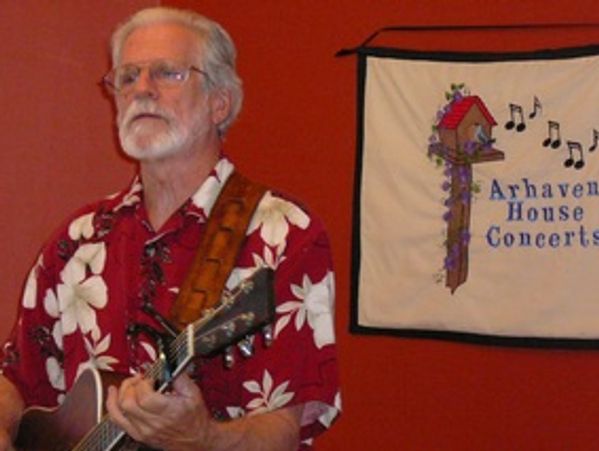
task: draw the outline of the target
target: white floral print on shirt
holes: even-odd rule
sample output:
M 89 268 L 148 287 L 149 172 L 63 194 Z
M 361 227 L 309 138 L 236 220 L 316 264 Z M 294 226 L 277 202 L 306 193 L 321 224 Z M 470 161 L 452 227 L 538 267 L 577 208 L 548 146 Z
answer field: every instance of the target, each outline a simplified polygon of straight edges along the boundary
M 290 382 L 291 381 L 285 381 L 275 387 L 273 379 L 269 371 L 265 369 L 261 383 L 254 380 L 247 381 L 242 384 L 245 389 L 251 393 L 259 395 L 246 405 L 246 409 L 252 414 L 261 413 L 274 410 L 282 407 L 289 403 L 294 396 L 294 392 L 285 392 Z
M 253 217 L 248 228 L 247 234 L 249 235 L 260 227 L 260 235 L 266 244 L 277 249 L 277 256 L 283 253 L 286 243 L 286 238 L 289 232 L 289 224 L 292 224 L 302 229 L 306 229 L 310 223 L 310 218 L 303 210 L 293 203 L 281 198 L 273 196 L 269 190 L 261 200 Z
M 265 369 L 263 374 L 262 381 L 250 380 L 243 383 L 243 387 L 249 392 L 258 396 L 254 398 L 246 405 L 245 409 L 241 407 L 227 407 L 227 412 L 231 418 L 237 418 L 247 415 L 253 415 L 272 411 L 283 407 L 289 403 L 293 398 L 295 394 L 292 392 L 285 392 L 290 383 L 289 379 L 274 387 L 274 381 L 269 371 Z
M 275 336 L 276 338 L 289 323 L 293 314 L 295 314 L 295 328 L 299 331 L 304 325 L 306 321 L 313 331 L 315 345 L 319 349 L 328 344 L 334 343 L 334 334 L 331 302 L 334 298 L 334 275 L 330 270 L 321 281 L 313 284 L 308 275 L 304 275 L 301 286 L 297 285 L 291 285 L 291 291 L 298 300 L 292 300 L 284 302 L 275 309 L 281 315 L 275 326 Z
M 52 318 L 56 320 L 53 326 L 52 335 L 58 349 L 63 350 L 63 338 L 62 325 L 60 319 L 60 313 L 59 309 L 58 300 L 53 290 L 49 289 L 46 292 L 43 303 L 45 312 Z
M 201 187 L 192 197 L 192 202 L 199 208 L 203 209 L 205 215 L 208 216 L 215 203 L 222 186 L 233 171 L 234 167 L 231 162 L 225 159 L 221 159 L 215 167 L 215 175 L 210 175 Z
M 113 369 L 112 365 L 118 363 L 118 359 L 114 357 L 105 354 L 109 349 L 111 341 L 111 335 L 109 334 L 102 338 L 98 329 L 94 329 L 91 334 L 92 342 L 88 338 L 84 337 L 84 342 L 85 348 L 89 356 L 89 360 L 80 364 L 77 370 L 76 378 L 78 378 L 81 373 L 88 368 L 92 368 L 102 370 L 111 370 Z
M 60 274 L 62 283 L 57 286 L 57 295 L 63 333 L 67 335 L 73 333 L 79 327 L 84 334 L 97 328 L 96 314 L 94 309 L 100 309 L 105 307 L 108 301 L 106 284 L 100 275 L 104 267 L 106 256 L 105 243 L 90 243 L 81 246 L 69 260 Z M 86 277 L 88 269 L 93 273 L 90 277 Z
M 90 213 L 83 215 L 71 222 L 68 229 L 68 235 L 72 240 L 76 241 L 82 238 L 88 239 L 92 236 L 94 232 L 94 228 L 93 223 L 94 213 Z
M 123 198 L 120 204 L 114 207 L 113 211 L 117 211 L 124 207 L 129 207 L 138 203 L 141 202 L 141 198 L 140 194 L 143 188 L 141 182 L 136 178 L 129 191 Z
M 27 278 L 23 294 L 22 300 L 22 304 L 24 308 L 31 309 L 35 309 L 37 302 L 37 279 L 39 271 L 43 266 L 43 257 L 41 254 L 38 259 L 32 268 Z

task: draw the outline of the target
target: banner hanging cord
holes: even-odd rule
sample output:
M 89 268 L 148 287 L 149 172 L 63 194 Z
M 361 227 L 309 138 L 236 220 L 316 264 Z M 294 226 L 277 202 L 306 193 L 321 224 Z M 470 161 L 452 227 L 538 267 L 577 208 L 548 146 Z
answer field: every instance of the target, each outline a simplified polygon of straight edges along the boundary
M 339 50 L 334 56 L 341 57 L 356 53 L 361 49 L 366 47 L 382 33 L 391 32 L 421 32 L 454 31 L 486 31 L 509 30 L 526 30 L 582 28 L 599 28 L 599 22 L 568 22 L 564 23 L 529 23 L 507 24 L 489 24 L 453 25 L 400 25 L 383 27 L 379 29 L 366 38 L 359 46 L 352 48 Z

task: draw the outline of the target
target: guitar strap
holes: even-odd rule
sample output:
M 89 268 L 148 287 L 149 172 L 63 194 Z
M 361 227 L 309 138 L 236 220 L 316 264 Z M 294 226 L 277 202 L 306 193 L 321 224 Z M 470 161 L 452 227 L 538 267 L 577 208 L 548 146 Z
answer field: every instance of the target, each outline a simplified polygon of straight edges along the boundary
M 193 262 L 170 312 L 170 319 L 176 327 L 182 329 L 188 324 L 199 319 L 203 311 L 213 307 L 220 301 L 222 292 L 239 254 L 249 223 L 258 203 L 268 188 L 250 180 L 235 170 L 230 176 L 218 197 L 209 217 L 205 232 Z

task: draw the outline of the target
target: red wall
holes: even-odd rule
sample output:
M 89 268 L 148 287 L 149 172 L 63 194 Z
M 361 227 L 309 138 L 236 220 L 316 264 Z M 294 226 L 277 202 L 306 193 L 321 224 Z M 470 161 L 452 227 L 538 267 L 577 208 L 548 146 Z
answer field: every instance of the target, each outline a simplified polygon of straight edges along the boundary
M 146 0 L 124 1 L 92 1 L 66 0 L 54 1 L 21 0 L 0 2 L 0 125 L 2 132 L 0 159 L 0 209 L 2 216 L 0 223 L 0 269 L 1 293 L 0 340 L 5 338 L 13 322 L 16 306 L 25 277 L 41 246 L 66 215 L 85 203 L 114 191 L 125 184 L 133 174 L 133 168 L 118 156 L 116 148 L 111 105 L 97 84 L 108 68 L 107 43 L 113 25 L 140 7 L 159 3 Z
M 599 409 L 599 352 L 508 349 L 435 341 L 360 336 L 348 334 L 350 248 L 356 112 L 355 58 L 333 58 L 337 49 L 357 45 L 374 30 L 387 25 L 445 23 L 522 23 L 599 21 L 596 0 L 549 1 L 407 0 L 348 1 L 303 0 L 191 1 L 162 1 L 159 3 L 193 8 L 220 21 L 234 36 L 240 52 L 239 67 L 246 89 L 246 105 L 225 146 L 245 171 L 304 199 L 328 224 L 335 256 L 338 282 L 337 327 L 345 412 L 336 426 L 319 441 L 318 450 L 506 450 L 585 450 L 595 448 Z M 4 316 L 0 320 L 0 337 L 7 334 L 22 281 L 42 241 L 65 214 L 83 202 L 114 190 L 125 183 L 133 170 L 116 156 L 110 106 L 93 84 L 108 66 L 103 47 L 113 24 L 138 6 L 160 2 L 107 0 L 51 2 L 51 6 L 32 0 L 23 2 L 3 2 L 0 20 L 1 55 L 0 123 L 4 131 L 0 201 L 4 219 L 0 224 Z M 474 34 L 463 40 L 449 33 L 439 38 L 405 36 L 402 45 L 428 48 L 519 49 L 599 42 L 599 31 L 587 29 L 582 32 Z

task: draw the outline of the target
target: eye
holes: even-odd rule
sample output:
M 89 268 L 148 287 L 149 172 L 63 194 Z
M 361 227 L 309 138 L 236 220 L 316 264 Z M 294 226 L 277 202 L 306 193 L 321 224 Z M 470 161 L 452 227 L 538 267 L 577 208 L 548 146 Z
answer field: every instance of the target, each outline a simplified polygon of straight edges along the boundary
M 139 67 L 133 66 L 126 66 L 121 68 L 116 72 L 115 77 L 115 82 L 116 86 L 120 88 L 130 86 L 136 82 L 138 78 L 140 71 Z
M 186 69 L 176 65 L 167 63 L 163 63 L 153 68 L 152 72 L 155 80 L 167 82 L 179 82 L 184 81 L 186 74 L 185 75 Z

